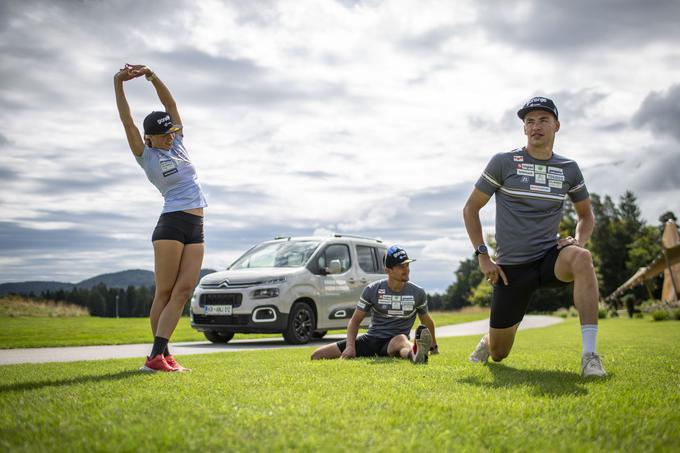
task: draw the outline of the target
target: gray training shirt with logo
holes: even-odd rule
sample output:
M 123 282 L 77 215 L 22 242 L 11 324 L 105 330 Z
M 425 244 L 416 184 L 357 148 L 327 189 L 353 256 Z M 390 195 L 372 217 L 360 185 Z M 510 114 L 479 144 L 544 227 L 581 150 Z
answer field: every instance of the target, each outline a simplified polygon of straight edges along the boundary
M 386 278 L 369 284 L 364 290 L 357 305 L 357 309 L 367 312 L 372 311 L 372 321 L 366 336 L 382 339 L 390 338 L 402 334 L 409 336 L 412 327 L 417 313 L 424 314 L 428 313 L 426 293 L 423 288 L 410 282 L 406 283 L 400 292 L 395 292 L 390 289 Z
M 474 186 L 489 196 L 496 195 L 496 222 L 497 260 L 499 264 L 511 265 L 526 263 L 539 259 L 551 248 L 555 246 L 564 203 L 568 196 L 574 202 L 583 201 L 589 197 L 582 174 L 576 162 L 556 154 L 547 160 L 536 160 L 528 154 L 524 147 L 510 152 L 495 154 Z

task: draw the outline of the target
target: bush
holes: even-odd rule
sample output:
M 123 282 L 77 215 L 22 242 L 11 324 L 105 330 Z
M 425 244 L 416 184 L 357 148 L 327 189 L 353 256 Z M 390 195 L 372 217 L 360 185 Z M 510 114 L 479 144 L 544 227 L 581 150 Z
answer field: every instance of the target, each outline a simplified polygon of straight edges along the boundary
M 553 312 L 553 316 L 559 316 L 557 317 L 567 318 L 569 314 L 569 310 L 566 308 L 561 308 Z
M 633 318 L 636 319 L 642 319 L 644 318 L 644 314 L 641 312 L 637 312 L 633 314 Z
M 680 308 L 672 311 L 672 318 L 675 320 L 680 320 Z
M 598 307 L 598 319 L 606 319 L 608 314 L 608 310 L 605 308 L 600 307 L 599 309 Z
M 662 321 L 671 319 L 671 314 L 669 311 L 665 310 L 656 310 L 651 313 L 652 317 L 654 321 Z

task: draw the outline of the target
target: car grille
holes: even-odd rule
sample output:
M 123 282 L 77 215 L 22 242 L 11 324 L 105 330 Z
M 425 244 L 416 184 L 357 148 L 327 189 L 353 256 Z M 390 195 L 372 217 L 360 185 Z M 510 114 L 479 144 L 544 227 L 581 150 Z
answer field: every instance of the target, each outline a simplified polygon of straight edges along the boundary
M 239 282 L 233 282 L 223 281 L 216 283 L 202 283 L 200 286 L 205 289 L 233 288 L 245 288 L 262 284 L 266 281 Z
M 230 305 L 234 307 L 240 307 L 242 300 L 242 294 L 238 293 L 216 293 L 212 294 L 208 293 L 209 294 L 201 294 L 199 301 L 199 306 L 203 307 L 206 305 Z
M 193 319 L 195 324 L 210 325 L 248 325 L 250 321 L 250 315 L 243 315 L 221 316 L 206 316 L 193 313 Z

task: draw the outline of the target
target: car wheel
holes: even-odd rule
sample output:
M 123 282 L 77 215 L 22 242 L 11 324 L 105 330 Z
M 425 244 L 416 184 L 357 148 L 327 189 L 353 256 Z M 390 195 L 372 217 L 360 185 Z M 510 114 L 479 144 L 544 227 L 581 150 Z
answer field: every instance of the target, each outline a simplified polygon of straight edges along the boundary
M 289 344 L 303 344 L 308 343 L 311 339 L 316 326 L 316 321 L 314 313 L 311 307 L 305 303 L 298 303 L 293 306 L 288 319 L 288 325 L 286 329 L 283 333 L 284 340 Z
M 317 331 L 313 332 L 312 337 L 315 339 L 321 339 L 326 335 L 328 331 L 326 330 L 322 331 Z
M 208 340 L 214 343 L 223 343 L 221 344 L 227 343 L 233 338 L 234 334 L 233 332 L 223 332 L 207 331 L 203 334 Z

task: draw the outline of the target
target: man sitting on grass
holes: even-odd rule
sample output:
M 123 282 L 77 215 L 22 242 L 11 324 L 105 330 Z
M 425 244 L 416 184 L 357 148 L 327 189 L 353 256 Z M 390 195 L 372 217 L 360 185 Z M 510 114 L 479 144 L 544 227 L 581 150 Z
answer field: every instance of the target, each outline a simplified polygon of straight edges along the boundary
M 431 347 L 433 353 L 437 353 L 434 331 L 434 322 L 428 313 L 426 293 L 421 287 L 409 282 L 409 263 L 416 260 L 409 259 L 406 251 L 397 246 L 392 246 L 387 251 L 384 261 L 387 278 L 369 284 L 364 290 L 348 326 L 346 340 L 320 347 L 311 356 L 312 360 L 380 356 L 398 357 L 410 360 L 414 363 L 427 363 Z M 369 311 L 372 311 L 372 322 L 367 333 L 357 338 L 359 326 Z M 413 346 L 409 340 L 409 335 L 417 314 L 423 325 L 417 328 Z

